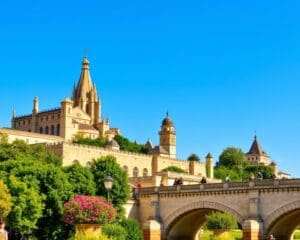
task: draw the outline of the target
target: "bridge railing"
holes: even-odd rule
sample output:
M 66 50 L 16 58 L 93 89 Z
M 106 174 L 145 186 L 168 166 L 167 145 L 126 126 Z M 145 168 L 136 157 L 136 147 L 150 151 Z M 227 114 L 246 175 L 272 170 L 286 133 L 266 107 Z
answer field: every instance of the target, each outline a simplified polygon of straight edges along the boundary
M 165 193 L 186 192 L 213 191 L 236 190 L 241 190 L 265 188 L 272 188 L 277 187 L 275 188 L 292 187 L 300 187 L 300 179 L 268 179 L 264 180 L 257 180 L 242 182 L 217 183 L 194 184 L 190 185 L 167 186 L 157 187 L 148 187 L 136 189 L 136 195 L 142 194 L 141 195 L 157 193 Z

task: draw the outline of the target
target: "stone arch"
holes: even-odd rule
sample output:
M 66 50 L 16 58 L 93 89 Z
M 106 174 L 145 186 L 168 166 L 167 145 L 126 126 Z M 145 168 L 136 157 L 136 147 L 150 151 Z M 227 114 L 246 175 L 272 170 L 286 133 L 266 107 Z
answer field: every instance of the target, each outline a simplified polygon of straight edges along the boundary
M 91 168 L 92 166 L 92 164 L 89 160 L 86 164 L 87 169 L 88 168 Z
M 134 167 L 133 172 L 133 177 L 138 177 L 139 175 L 139 169 L 136 167 Z
M 241 225 L 246 219 L 235 210 L 223 204 L 217 202 L 205 201 L 201 201 L 197 202 L 194 202 L 186 205 L 178 209 L 168 216 L 164 222 L 164 228 L 166 232 L 167 235 L 175 221 L 184 215 L 190 212 L 200 209 L 208 209 L 215 210 L 228 213 L 231 214 L 236 217 L 237 220 Z
M 148 175 L 148 170 L 149 169 L 145 168 L 143 170 L 143 177 L 147 177 Z
M 264 227 L 267 233 L 268 232 L 269 232 L 271 228 L 280 217 L 293 211 L 298 210 L 296 209 L 300 210 L 300 200 L 299 200 L 287 204 L 279 208 L 274 211 L 268 216 L 265 218 L 264 223 Z
M 126 173 L 128 173 L 129 169 L 127 165 L 124 165 L 123 168 Z

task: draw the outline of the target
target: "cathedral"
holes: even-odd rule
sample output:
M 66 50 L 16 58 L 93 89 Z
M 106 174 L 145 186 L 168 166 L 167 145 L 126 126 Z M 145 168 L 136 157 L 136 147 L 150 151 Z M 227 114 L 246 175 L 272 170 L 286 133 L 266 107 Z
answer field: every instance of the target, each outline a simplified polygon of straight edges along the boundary
M 33 105 L 32 114 L 16 117 L 14 111 L 12 119 L 12 128 L 18 130 L 60 136 L 69 142 L 77 134 L 94 139 L 100 136 L 111 140 L 115 135 L 119 135 L 120 133 L 119 129 L 110 127 L 109 121 L 101 118 L 101 101 L 97 93 L 95 84 L 93 84 L 89 70 L 89 62 L 87 58 L 83 58 L 81 73 L 77 85 L 73 88 L 72 99 L 65 98 L 61 103 L 59 107 L 51 110 L 43 111 L 39 111 L 39 101 L 37 97 L 34 98 Z

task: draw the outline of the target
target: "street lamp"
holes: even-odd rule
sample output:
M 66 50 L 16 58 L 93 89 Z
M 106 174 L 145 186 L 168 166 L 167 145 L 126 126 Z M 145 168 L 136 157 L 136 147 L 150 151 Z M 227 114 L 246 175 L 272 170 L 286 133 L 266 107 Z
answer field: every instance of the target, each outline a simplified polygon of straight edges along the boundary
M 113 184 L 113 178 L 110 176 L 106 176 L 104 179 L 104 185 L 107 192 L 107 201 L 110 202 L 109 197 L 109 192 L 111 191 Z

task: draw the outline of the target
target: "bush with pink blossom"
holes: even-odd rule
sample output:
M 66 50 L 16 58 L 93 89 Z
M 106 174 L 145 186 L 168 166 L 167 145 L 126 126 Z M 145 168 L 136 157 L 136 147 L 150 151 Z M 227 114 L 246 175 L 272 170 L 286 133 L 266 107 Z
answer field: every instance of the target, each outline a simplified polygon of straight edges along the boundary
M 100 197 L 96 196 L 87 196 L 79 195 L 72 198 L 64 204 L 64 210 L 63 219 L 66 223 L 71 225 L 78 224 L 101 224 L 101 225 L 113 222 L 116 217 L 116 211 L 111 204 L 106 201 Z

